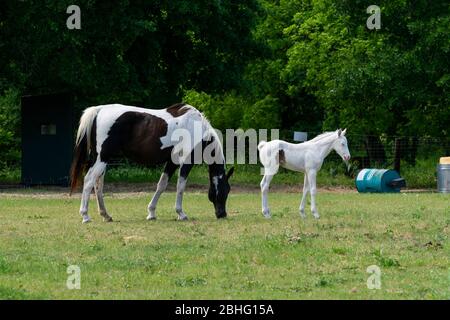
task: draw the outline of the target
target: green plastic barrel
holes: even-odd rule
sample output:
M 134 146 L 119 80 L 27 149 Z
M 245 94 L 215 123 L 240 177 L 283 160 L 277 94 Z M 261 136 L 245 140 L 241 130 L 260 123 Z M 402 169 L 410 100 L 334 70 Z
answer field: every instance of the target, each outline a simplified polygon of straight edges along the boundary
M 393 170 L 385 169 L 362 169 L 358 174 L 356 178 L 356 185 L 358 192 L 362 193 L 373 192 L 382 193 L 386 192 L 389 193 L 400 192 L 401 188 L 406 186 L 404 178 L 401 178 L 397 171 Z

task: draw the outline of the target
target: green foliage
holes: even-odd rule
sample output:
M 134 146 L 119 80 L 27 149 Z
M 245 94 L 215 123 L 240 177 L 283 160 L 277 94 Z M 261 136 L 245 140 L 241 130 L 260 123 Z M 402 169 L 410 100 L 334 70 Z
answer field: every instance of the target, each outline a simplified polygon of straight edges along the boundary
M 394 135 L 405 134 L 411 135 L 428 134 L 439 136 L 448 134 L 447 126 L 443 124 L 442 119 L 448 119 L 448 76 L 450 72 L 448 57 L 450 37 L 448 30 L 449 6 L 446 1 L 436 1 L 429 7 L 422 1 L 414 5 L 412 1 L 395 1 L 383 2 L 381 6 L 382 18 L 382 28 L 378 31 L 370 31 L 365 28 L 365 9 L 368 4 L 364 1 L 344 1 L 336 5 L 330 0 L 310 1 L 310 10 L 300 11 L 293 16 L 291 25 L 284 29 L 284 35 L 290 39 L 292 44 L 287 51 L 288 60 L 282 74 L 288 85 L 288 92 L 293 95 L 299 94 L 305 90 L 316 97 L 325 110 L 324 129 L 334 129 L 338 127 L 349 127 L 350 132 Z
M 17 165 L 20 159 L 20 142 L 19 138 L 20 124 L 20 104 L 19 93 L 17 90 L 9 89 L 4 92 L 0 96 L 0 168 L 9 167 L 13 165 Z
M 222 130 L 229 128 L 237 128 L 240 126 L 243 114 L 248 108 L 245 104 L 244 100 L 233 92 L 221 95 L 210 95 L 203 92 L 198 92 L 194 90 L 190 90 L 185 93 L 183 100 L 188 103 L 196 107 L 206 115 L 215 128 Z
M 205 114 L 211 122 L 215 128 L 223 130 L 231 128 L 244 128 L 242 129 L 253 128 L 257 129 L 260 128 L 279 128 L 281 124 L 279 117 L 280 107 L 278 99 L 268 96 L 252 104 L 234 92 L 227 94 L 213 96 L 202 92 L 198 92 L 194 90 L 190 90 L 185 92 L 183 100 L 188 103 L 195 106 Z
M 228 90 L 239 83 L 242 70 L 255 51 L 255 43 L 250 35 L 259 9 L 257 0 L 244 0 L 236 4 L 232 0 L 218 1 L 203 0 L 194 2 L 186 0 L 168 1 L 137 1 L 115 0 L 106 2 L 98 0 L 81 0 L 76 3 L 81 9 L 81 30 L 69 30 L 66 26 L 66 8 L 73 2 L 44 0 L 40 1 L 2 1 L 0 8 L 0 60 L 1 80 L 17 87 L 28 93 L 35 93 L 62 90 L 74 91 L 82 102 L 101 103 L 118 101 L 153 106 L 165 105 L 180 99 L 183 89 L 193 88 L 212 92 Z
M 449 138 L 448 124 L 450 117 L 450 6 L 448 1 L 402 0 L 379 2 L 382 26 L 380 30 L 367 30 L 366 25 L 368 3 L 364 0 L 245 0 L 238 3 L 232 0 L 214 1 L 204 0 L 193 2 L 188 0 L 131 2 L 124 0 L 105 1 L 95 0 L 80 0 L 77 4 L 82 8 L 82 30 L 67 30 L 66 25 L 68 1 L 0 1 L 0 139 L 0 167 L 18 162 L 19 124 L 17 120 L 18 100 L 19 95 L 58 91 L 74 91 L 79 106 L 113 102 L 146 106 L 164 106 L 182 99 L 202 110 L 216 128 L 280 128 L 287 133 L 296 130 L 312 132 L 348 127 L 350 134 L 382 136 L 427 136 Z
M 243 71 L 249 61 L 256 55 L 258 48 L 251 34 L 259 11 L 258 0 L 235 1 L 229 0 L 216 1 L 204 0 L 194 2 L 187 0 L 165 1 L 81 0 L 76 3 L 81 8 L 81 30 L 69 30 L 66 25 L 67 7 L 73 3 L 67 0 L 17 1 L 0 1 L 0 167 L 18 161 L 19 126 L 17 120 L 17 100 L 20 95 L 68 91 L 76 93 L 77 104 L 81 109 L 91 105 L 117 102 L 158 108 L 179 101 L 185 90 L 193 89 L 211 94 L 227 92 L 239 86 Z M 234 115 L 242 105 L 232 94 L 226 94 L 228 103 L 236 105 L 227 112 Z M 234 122 L 230 121 L 223 125 L 233 128 Z M 18 88 L 13 92 L 8 89 Z
M 263 99 L 258 101 L 244 111 L 242 123 L 243 128 L 253 128 L 257 129 L 262 128 L 270 129 L 275 128 L 280 128 L 281 123 L 280 120 L 280 105 L 278 99 L 268 95 Z

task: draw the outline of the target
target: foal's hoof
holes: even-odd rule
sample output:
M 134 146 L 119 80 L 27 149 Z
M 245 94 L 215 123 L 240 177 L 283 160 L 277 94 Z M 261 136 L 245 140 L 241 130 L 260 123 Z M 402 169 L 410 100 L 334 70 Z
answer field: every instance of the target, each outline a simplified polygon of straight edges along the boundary
M 320 217 L 321 216 L 317 213 L 313 213 L 313 217 L 316 219 L 319 219 Z
M 83 217 L 82 222 L 84 224 L 92 222 L 91 221 L 90 217 Z
M 179 215 L 177 220 L 180 221 L 187 221 L 188 219 L 189 218 L 185 215 Z
M 156 220 L 156 216 L 154 216 L 148 215 L 146 219 L 147 220 L 149 221 Z
M 113 221 L 112 217 L 108 216 L 109 217 L 103 217 L 103 221 L 106 222 L 113 222 Z
M 267 219 L 270 219 L 271 217 L 270 211 L 266 211 L 264 212 L 263 210 L 262 214 L 263 212 L 263 216 Z

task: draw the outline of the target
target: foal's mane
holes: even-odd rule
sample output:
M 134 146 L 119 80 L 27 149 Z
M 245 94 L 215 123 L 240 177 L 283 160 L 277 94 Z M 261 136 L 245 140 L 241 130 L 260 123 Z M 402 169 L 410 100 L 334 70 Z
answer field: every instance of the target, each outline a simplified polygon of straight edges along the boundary
M 335 134 L 335 131 L 327 131 L 329 132 L 325 132 L 321 134 L 310 140 L 308 141 L 311 142 L 316 142 L 320 140 L 322 140 L 329 137 L 334 134 Z

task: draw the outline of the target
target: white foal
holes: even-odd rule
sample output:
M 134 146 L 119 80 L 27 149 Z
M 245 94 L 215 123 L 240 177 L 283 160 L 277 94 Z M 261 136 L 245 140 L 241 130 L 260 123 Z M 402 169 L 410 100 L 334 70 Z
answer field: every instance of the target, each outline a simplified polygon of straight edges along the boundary
M 262 202 L 262 213 L 267 218 L 271 218 L 268 202 L 268 192 L 270 183 L 273 177 L 278 171 L 279 166 L 295 171 L 305 172 L 304 180 L 303 193 L 299 211 L 302 218 L 306 217 L 304 213 L 306 198 L 309 191 L 311 195 L 311 212 L 315 218 L 319 218 L 319 214 L 316 207 L 316 179 L 317 173 L 320 169 L 326 156 L 334 149 L 340 155 L 347 165 L 350 158 L 346 136 L 346 130 L 340 130 L 324 133 L 307 142 L 296 144 L 290 143 L 280 140 L 275 140 L 268 142 L 260 142 L 258 146 L 260 160 L 264 167 L 264 176 L 261 182 Z

